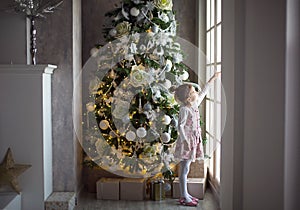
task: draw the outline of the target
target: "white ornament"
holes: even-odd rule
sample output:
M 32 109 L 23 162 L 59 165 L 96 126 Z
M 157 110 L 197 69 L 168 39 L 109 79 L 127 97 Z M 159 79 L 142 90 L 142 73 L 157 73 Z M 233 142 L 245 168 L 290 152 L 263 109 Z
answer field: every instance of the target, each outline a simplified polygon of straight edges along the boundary
M 130 14 L 135 17 L 137 17 L 140 13 L 139 9 L 138 9 L 135 7 L 134 7 L 130 9 Z
M 143 107 L 144 112 L 145 111 L 149 111 L 152 110 L 152 107 L 150 103 L 148 101 Z
M 92 57 L 96 57 L 99 50 L 99 49 L 95 47 L 90 50 L 90 54 Z
M 170 141 L 171 137 L 169 133 L 166 132 L 162 134 L 161 137 L 162 142 L 167 143 Z
M 163 120 L 162 118 L 163 121 L 161 122 L 165 125 L 169 125 L 171 121 L 171 117 L 168 115 L 164 115 Z
M 159 29 L 160 28 L 156 25 L 152 25 L 154 26 L 151 26 L 151 29 L 153 33 L 157 33 Z
M 165 71 L 168 72 L 172 69 L 172 65 L 173 65 L 171 61 L 168 59 L 166 60 Z
M 126 116 L 122 118 L 122 122 L 126 124 L 130 122 L 130 118 L 127 114 Z
M 146 136 L 147 134 L 147 132 L 145 128 L 143 127 L 141 127 L 137 129 L 136 133 L 139 138 L 142 138 Z
M 114 28 L 110 30 L 109 33 L 110 36 L 115 37 L 117 34 L 117 30 Z
M 93 112 L 95 110 L 95 106 L 94 102 L 90 102 L 86 104 L 86 108 L 88 112 Z
M 135 132 L 131 131 L 128 131 L 126 134 L 126 139 L 130 141 L 133 141 L 136 137 L 136 136 Z
M 102 130 L 106 130 L 109 126 L 109 122 L 106 120 L 101 120 L 99 124 L 99 126 Z
M 164 83 L 163 84 L 168 90 L 172 85 L 171 81 L 167 79 L 166 79 Z
M 187 80 L 189 77 L 189 73 L 187 71 L 183 71 L 183 73 L 184 74 L 180 75 L 180 77 L 182 80 Z

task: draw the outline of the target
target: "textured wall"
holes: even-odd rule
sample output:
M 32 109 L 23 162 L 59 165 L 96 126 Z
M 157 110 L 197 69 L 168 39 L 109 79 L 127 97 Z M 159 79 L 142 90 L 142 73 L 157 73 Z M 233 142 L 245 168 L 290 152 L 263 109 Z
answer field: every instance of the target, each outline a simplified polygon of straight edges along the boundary
M 11 12 L 6 12 L 12 3 L 12 0 L 0 0 L 0 26 L 1 30 L 0 37 L 0 64 L 26 64 L 27 60 L 26 59 L 26 20 L 25 16 L 19 14 L 15 14 Z
M 72 1 L 64 1 L 59 10 L 52 14 L 48 15 L 47 19 L 39 21 L 37 25 L 38 31 L 37 38 L 37 45 L 38 49 L 37 60 L 38 63 L 50 63 L 58 65 L 58 68 L 53 76 L 52 89 L 53 105 L 52 103 L 53 141 L 53 165 L 54 191 L 74 191 L 75 185 L 74 159 L 73 136 L 72 107 L 72 54 Z
M 105 40 L 103 37 L 102 31 L 105 18 L 104 16 L 106 12 L 111 10 L 113 9 L 115 4 L 121 2 L 118 0 L 113 0 L 109 1 L 101 0 L 90 0 L 88 1 L 82 1 L 82 44 L 83 64 L 84 64 L 90 56 L 90 49 L 92 49 L 93 48 L 95 44 L 105 44 Z
M 178 22 L 178 30 L 177 35 L 182 38 L 194 44 L 196 43 L 196 36 L 197 32 L 196 19 L 197 0 L 173 0 L 174 8 L 176 12 L 176 19 Z

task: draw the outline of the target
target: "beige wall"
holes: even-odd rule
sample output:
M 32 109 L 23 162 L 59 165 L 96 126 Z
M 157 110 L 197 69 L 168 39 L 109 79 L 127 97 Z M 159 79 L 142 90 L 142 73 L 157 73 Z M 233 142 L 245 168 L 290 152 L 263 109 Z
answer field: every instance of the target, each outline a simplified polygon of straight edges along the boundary
M 223 66 L 222 81 L 226 92 L 227 110 L 226 126 L 224 132 L 222 142 L 221 200 L 221 210 L 264 210 L 268 209 L 277 210 L 295 210 L 299 208 L 298 202 L 299 194 L 299 108 L 299 2 L 291 0 L 279 0 L 275 1 L 269 0 L 229 0 L 223 3 L 223 28 L 222 35 L 223 51 L 222 56 Z

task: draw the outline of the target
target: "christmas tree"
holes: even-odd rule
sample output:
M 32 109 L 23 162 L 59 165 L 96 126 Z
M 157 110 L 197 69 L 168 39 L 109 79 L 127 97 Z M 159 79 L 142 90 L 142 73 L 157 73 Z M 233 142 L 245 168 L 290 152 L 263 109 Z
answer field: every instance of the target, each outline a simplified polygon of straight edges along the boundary
M 177 123 L 179 107 L 174 98 L 174 91 L 177 86 L 183 83 L 189 76 L 186 65 L 182 62 L 184 55 L 179 44 L 176 40 L 176 30 L 177 24 L 173 7 L 172 0 L 123 0 L 120 5 L 116 5 L 116 9 L 105 14 L 110 22 L 105 26 L 104 33 L 107 43 L 92 50 L 92 60 L 85 65 L 84 70 L 92 68 L 97 70 L 88 73 L 86 86 L 89 90 L 89 96 L 84 99 L 86 103 L 86 110 L 84 122 L 84 137 L 83 146 L 87 155 L 95 163 L 105 169 L 122 176 L 139 177 L 145 177 L 169 170 L 175 165 L 176 161 L 173 156 L 177 137 Z

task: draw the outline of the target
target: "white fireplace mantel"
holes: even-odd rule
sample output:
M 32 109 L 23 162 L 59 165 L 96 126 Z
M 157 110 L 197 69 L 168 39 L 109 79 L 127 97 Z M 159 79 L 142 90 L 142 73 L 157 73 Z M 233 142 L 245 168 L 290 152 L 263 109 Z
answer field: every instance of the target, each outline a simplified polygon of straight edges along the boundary
M 17 178 L 22 189 L 21 209 L 44 209 L 44 202 L 53 191 L 52 184 L 52 136 L 51 91 L 51 77 L 57 66 L 48 64 L 46 65 L 0 65 L 0 155 L 0 159 L 4 158 L 7 148 L 11 148 L 16 163 L 33 165 Z

